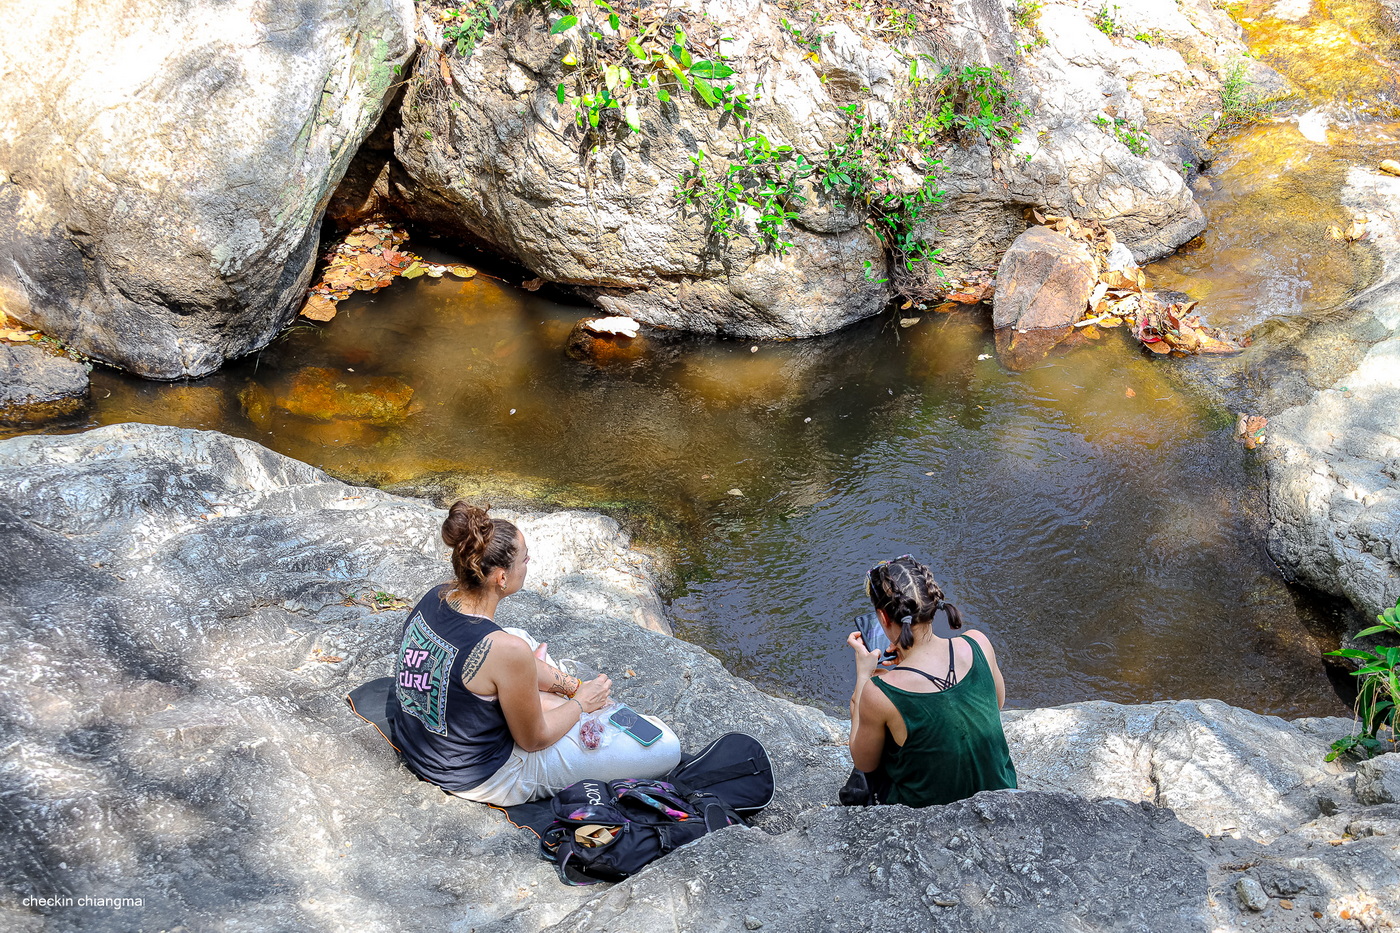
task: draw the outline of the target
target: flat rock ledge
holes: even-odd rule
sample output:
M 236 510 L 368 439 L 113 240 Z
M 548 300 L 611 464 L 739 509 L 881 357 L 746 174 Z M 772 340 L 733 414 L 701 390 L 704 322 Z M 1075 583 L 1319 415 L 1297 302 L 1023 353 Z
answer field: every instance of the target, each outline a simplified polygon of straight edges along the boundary
M 646 564 L 611 520 L 582 512 L 515 515 L 533 544 L 530 587 L 502 607 L 503 622 L 526 625 L 554 650 L 613 672 L 621 699 L 669 719 L 690 749 L 734 728 L 757 734 L 772 752 L 780 791 L 756 828 L 718 831 L 615 886 L 567 888 L 498 812 L 448 796 L 409 777 L 374 731 L 350 716 L 340 697 L 350 686 L 388 672 L 404 610 L 391 597 L 413 598 L 442 577 L 446 563 L 436 532 L 443 512 L 424 502 L 351 486 L 243 439 L 166 427 L 121 424 L 78 435 L 0 441 L 0 524 L 5 534 L 0 671 L 4 860 L 0 921 L 6 930 L 663 930 L 1348 930 L 1385 928 L 1400 912 L 1400 804 L 1359 802 L 1354 769 L 1322 762 L 1328 743 L 1351 728 L 1345 719 L 1284 721 L 1204 700 L 1129 706 L 1098 702 L 1007 713 L 1008 733 L 1025 791 L 983 794 L 947 807 L 848 809 L 833 805 L 848 768 L 845 721 L 765 694 L 726 673 L 707 652 L 637 624 L 658 606 Z

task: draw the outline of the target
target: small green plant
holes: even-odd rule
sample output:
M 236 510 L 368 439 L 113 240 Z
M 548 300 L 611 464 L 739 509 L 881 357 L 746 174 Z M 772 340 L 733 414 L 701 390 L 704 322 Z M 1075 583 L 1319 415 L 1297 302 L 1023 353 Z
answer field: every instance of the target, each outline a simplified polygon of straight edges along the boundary
M 1352 674 L 1360 679 L 1355 709 L 1361 731 L 1334 742 L 1326 760 L 1332 761 L 1341 756 L 1371 757 L 1384 751 L 1394 750 L 1397 742 L 1397 705 L 1400 701 L 1400 646 L 1381 646 L 1370 650 L 1343 649 L 1327 653 L 1331 656 L 1346 657 L 1362 663 Z M 1400 637 L 1400 600 L 1394 608 L 1384 610 L 1377 618 L 1380 624 L 1362 630 L 1355 635 L 1357 639 L 1385 633 Z M 1382 737 L 1385 731 L 1389 732 L 1389 740 Z
M 1148 155 L 1150 136 L 1144 128 L 1135 125 L 1126 119 L 1121 117 L 1109 118 L 1100 114 L 1095 117 L 1093 123 L 1113 135 L 1118 141 L 1128 148 L 1130 152 L 1141 157 Z
M 1254 90 L 1252 83 L 1246 75 L 1246 63 L 1241 59 L 1235 63 L 1222 82 L 1221 91 L 1221 129 L 1227 129 L 1257 122 L 1266 116 L 1269 108 Z
M 550 29 L 550 35 L 573 33 L 573 48 L 560 59 L 568 72 L 556 88 L 557 101 L 574 105 L 576 124 L 583 133 L 582 149 L 591 150 L 621 125 L 632 132 L 641 131 L 641 112 L 648 107 L 695 96 L 707 107 L 742 116 L 750 107 L 749 95 L 737 93 L 734 85 L 725 81 L 736 73 L 720 55 L 713 59 L 693 57 L 686 32 L 677 27 L 669 42 L 662 38 L 661 25 L 655 18 L 645 19 L 636 9 L 622 13 L 605 0 L 593 0 L 594 5 L 605 13 L 608 31 L 579 29 L 580 17 L 572 13 L 559 17 Z
M 1029 34 L 1029 41 L 1018 43 L 1017 48 L 1022 52 L 1034 50 L 1048 44 L 1048 40 L 1039 27 L 1040 12 L 1044 4 L 1035 0 L 1018 0 L 1011 10 L 1011 17 L 1014 28 Z
M 789 145 L 774 145 L 762 133 L 756 133 L 740 141 L 722 176 L 712 177 L 706 169 L 706 153 L 702 150 L 691 156 L 692 168 L 683 173 L 677 188 L 677 196 L 682 206 L 696 210 L 709 221 L 711 235 L 721 241 L 733 238 L 745 222 L 751 222 L 754 230 L 767 249 L 782 256 L 793 245 L 784 236 L 785 226 L 800 215 L 793 209 L 806 201 L 800 190 L 801 181 L 812 174 L 812 165 Z
M 449 21 L 442 31 L 445 40 L 453 43 L 457 55 L 469 58 L 488 30 L 496 21 L 499 15 L 498 9 L 494 4 L 476 0 L 472 4 L 444 13 Z
M 825 36 L 817 30 L 818 16 L 814 14 L 808 26 L 799 26 L 783 17 L 780 22 L 781 28 L 793 39 L 794 43 L 808 50 L 811 54 L 816 55 L 820 50 L 821 43 Z
M 1165 40 L 1165 36 L 1158 30 L 1152 29 L 1147 31 L 1138 33 L 1133 36 L 1134 40 L 1140 42 L 1152 45 L 1161 45 Z
M 1092 20 L 1092 25 L 1100 32 L 1111 37 L 1119 33 L 1120 28 L 1115 18 L 1120 9 L 1117 5 L 1111 7 L 1106 4 L 1098 9 Z

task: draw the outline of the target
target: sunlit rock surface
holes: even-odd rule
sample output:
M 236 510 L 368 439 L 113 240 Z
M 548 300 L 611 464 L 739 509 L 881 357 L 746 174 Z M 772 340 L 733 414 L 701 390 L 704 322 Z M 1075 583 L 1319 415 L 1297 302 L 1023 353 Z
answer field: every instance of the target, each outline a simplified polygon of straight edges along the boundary
M 1275 560 L 1312 587 L 1346 598 L 1370 617 L 1400 600 L 1400 179 L 1365 166 L 1352 168 L 1344 202 L 1368 216 L 1369 241 L 1385 260 L 1385 275 L 1352 303 L 1351 315 L 1370 327 L 1373 344 L 1354 366 L 1333 373 L 1311 400 L 1280 412 L 1269 425 L 1268 465 L 1271 522 L 1269 549 Z
M 0 297 L 7 313 L 93 357 L 155 379 L 202 375 L 265 345 L 296 313 L 311 275 L 324 207 L 362 140 L 378 120 L 413 44 L 410 0 L 312 1 L 295 4 L 200 0 L 175 5 L 147 0 L 28 4 L 22 15 L 8 18 L 0 80 Z
M 925 53 L 941 65 L 1006 66 L 1031 112 L 1013 149 L 992 148 L 970 128 L 935 152 L 946 203 L 920 228 L 952 273 L 991 268 L 1024 227 L 1027 204 L 1103 222 L 1142 260 L 1159 256 L 1199 233 L 1205 223 L 1182 174 L 1218 109 L 1219 77 L 1243 51 L 1237 28 L 1206 3 L 1156 4 L 1126 16 L 1116 36 L 1105 35 L 1091 24 L 1092 11 L 1070 3 L 1044 3 L 1037 28 L 1047 41 L 1021 53 L 1033 33 L 1016 29 L 1000 4 L 955 2 L 928 34 L 904 39 L 837 16 L 819 25 L 795 23 L 821 36 L 816 54 L 781 25 L 793 15 L 761 0 L 729 0 L 704 5 L 678 0 L 647 13 L 697 33 L 732 36 L 702 54 L 721 52 L 737 73 L 726 80 L 757 99 L 748 128 L 691 100 L 639 108 L 640 133 L 617 132 L 595 153 L 582 157 L 574 107 L 557 99 L 557 87 L 573 72 L 560 61 L 572 48 L 567 33 L 550 37 L 538 12 L 509 11 L 467 57 L 456 54 L 433 15 L 420 18 L 420 32 L 432 47 L 417 59 L 395 140 L 394 196 L 412 216 L 484 242 L 552 281 L 571 284 L 609 311 L 652 323 L 700 331 L 759 336 L 804 336 L 827 332 L 883 309 L 891 295 L 890 279 L 908 281 L 907 269 L 889 269 L 862 213 L 804 183 L 805 202 L 788 205 L 798 216 L 785 228 L 793 246 L 782 256 L 768 250 L 752 227 L 757 215 L 736 217 L 737 240 L 716 242 L 699 211 L 678 209 L 676 183 L 696 158 L 714 178 L 744 136 L 758 132 L 817 161 L 846 138 L 847 122 L 839 107 L 855 102 L 880 123 L 910 87 L 909 61 Z M 937 290 L 939 280 L 919 275 L 913 285 Z M 600 13 L 576 10 L 586 22 Z
M 580 512 L 516 515 L 533 551 L 528 588 L 502 605 L 501 621 L 523 625 L 550 643 L 552 652 L 610 672 L 624 701 L 667 718 L 689 749 L 733 728 L 762 738 L 774 760 L 779 795 L 756 829 L 719 831 L 613 888 L 562 887 L 528 838 L 489 809 L 447 796 L 408 776 L 373 729 L 349 716 L 340 694 L 389 668 L 405 612 L 394 596 L 414 598 L 445 573 L 439 508 L 345 483 L 244 440 L 180 429 L 124 424 L 67 437 L 26 437 L 0 442 L 0 524 L 6 537 L 0 605 L 0 774 L 4 774 L 2 925 L 15 930 L 474 928 L 479 931 L 725 929 L 1019 930 L 1200 930 L 1238 926 L 1245 911 L 1229 893 L 1242 876 L 1256 880 L 1270 904 L 1251 928 L 1291 929 L 1286 918 L 1321 914 L 1320 929 L 1354 929 L 1339 913 L 1381 917 L 1400 909 L 1400 806 L 1358 804 L 1349 767 L 1321 763 L 1327 745 L 1351 724 L 1335 719 L 1288 722 L 1201 700 L 1128 707 L 1101 702 L 1006 714 L 1008 734 L 1025 792 L 988 794 L 946 808 L 847 810 L 830 806 L 849 768 L 843 720 L 763 693 L 726 673 L 708 653 L 636 624 L 658 606 L 646 564 L 610 520 Z M 83 906 L 81 898 L 140 898 L 140 907 Z

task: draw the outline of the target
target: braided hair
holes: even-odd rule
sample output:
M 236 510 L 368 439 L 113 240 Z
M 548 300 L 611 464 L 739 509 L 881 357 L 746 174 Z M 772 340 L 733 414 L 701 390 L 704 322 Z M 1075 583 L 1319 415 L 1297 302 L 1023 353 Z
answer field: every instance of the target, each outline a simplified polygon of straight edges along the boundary
M 488 516 L 489 505 L 479 508 L 459 499 L 451 507 L 442 527 L 442 540 L 451 550 L 451 562 L 457 588 L 462 591 L 471 591 L 480 588 L 491 571 L 498 568 L 511 569 L 517 557 L 519 532 L 514 524 L 504 519 L 493 519 Z
M 950 628 L 957 629 L 962 627 L 960 612 L 954 604 L 945 601 L 943 592 L 927 567 L 907 554 L 898 558 L 878 564 L 869 572 L 866 583 L 867 593 L 876 609 L 884 612 L 888 618 L 899 622 L 901 629 L 897 645 L 905 651 L 914 645 L 913 625 L 929 625 L 940 608 L 944 610 Z

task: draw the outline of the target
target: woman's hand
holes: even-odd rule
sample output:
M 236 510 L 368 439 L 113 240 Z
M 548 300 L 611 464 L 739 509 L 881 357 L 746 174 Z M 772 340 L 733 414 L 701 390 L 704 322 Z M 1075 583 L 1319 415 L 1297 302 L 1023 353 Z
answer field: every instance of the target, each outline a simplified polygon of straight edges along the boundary
M 610 701 L 611 680 L 607 675 L 601 674 L 593 680 L 582 682 L 574 697 L 586 713 L 594 712 L 606 706 Z
M 866 649 L 862 636 L 858 631 L 853 631 L 848 635 L 847 642 L 854 652 L 856 675 L 858 680 L 871 678 L 879 665 L 881 652 Z

